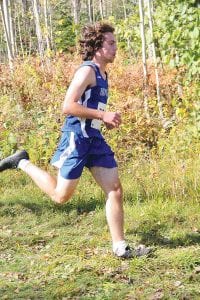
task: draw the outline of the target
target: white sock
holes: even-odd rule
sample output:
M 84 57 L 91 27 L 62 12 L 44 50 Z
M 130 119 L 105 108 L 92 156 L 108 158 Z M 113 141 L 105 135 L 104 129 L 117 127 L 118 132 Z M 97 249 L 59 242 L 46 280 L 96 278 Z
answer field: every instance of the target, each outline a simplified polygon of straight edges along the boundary
M 21 170 L 25 171 L 26 166 L 28 165 L 30 161 L 26 159 L 21 159 L 18 164 L 17 168 L 21 169 Z
M 113 243 L 113 251 L 117 256 L 121 256 L 125 253 L 125 249 L 127 246 L 127 242 L 126 244 L 125 240 L 120 240 L 122 241 L 119 241 L 115 243 Z

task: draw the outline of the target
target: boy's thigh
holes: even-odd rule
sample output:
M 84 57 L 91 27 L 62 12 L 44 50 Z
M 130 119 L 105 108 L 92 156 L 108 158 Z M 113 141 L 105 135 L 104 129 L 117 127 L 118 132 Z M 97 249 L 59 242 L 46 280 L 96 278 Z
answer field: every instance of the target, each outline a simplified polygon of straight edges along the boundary
M 90 170 L 92 175 L 96 181 L 98 183 L 105 193 L 109 193 L 110 191 L 114 191 L 119 189 L 120 188 L 121 190 L 121 185 L 118 173 L 118 168 L 116 167 L 112 168 L 96 167 L 91 167 Z

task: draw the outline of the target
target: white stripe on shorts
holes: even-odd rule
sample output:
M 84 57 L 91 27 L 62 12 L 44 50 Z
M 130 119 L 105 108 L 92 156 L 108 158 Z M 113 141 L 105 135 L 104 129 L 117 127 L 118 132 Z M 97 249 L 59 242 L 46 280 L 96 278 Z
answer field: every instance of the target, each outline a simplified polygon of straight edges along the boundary
M 74 150 L 76 146 L 75 147 L 74 132 L 71 132 L 70 135 L 70 141 L 69 145 L 64 151 L 61 155 L 58 161 L 54 162 L 52 165 L 60 169 L 63 166 L 64 162 L 70 155 Z

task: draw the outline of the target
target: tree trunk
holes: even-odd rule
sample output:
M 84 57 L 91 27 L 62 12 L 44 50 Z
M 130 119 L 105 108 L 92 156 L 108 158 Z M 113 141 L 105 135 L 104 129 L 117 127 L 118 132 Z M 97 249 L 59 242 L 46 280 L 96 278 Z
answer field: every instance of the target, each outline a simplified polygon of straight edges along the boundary
M 12 18 L 11 5 L 10 0 L 7 0 L 8 6 L 8 18 L 9 24 L 10 38 L 12 50 L 13 55 L 15 58 L 15 50 L 16 52 L 15 45 L 14 35 L 13 26 Z
M 0 1 L 0 2 L 2 17 L 3 24 L 5 35 L 7 47 L 8 57 L 10 69 L 13 70 L 13 62 L 14 56 L 12 44 L 11 40 L 11 36 L 13 36 L 10 31 L 10 20 L 11 16 L 9 14 L 8 3 L 6 0 Z
M 154 39 L 153 30 L 152 12 L 151 1 L 149 0 L 147 1 L 148 7 L 148 14 L 149 24 L 151 40 L 151 46 L 155 68 L 156 86 L 157 96 L 157 100 L 159 112 L 159 116 L 163 124 L 165 122 L 164 117 L 162 105 L 160 93 L 160 83 L 158 70 L 158 66 L 156 54 Z
M 104 17 L 104 13 L 103 4 L 103 0 L 99 0 L 99 6 L 101 18 L 103 21 Z
M 53 33 L 52 18 L 52 11 L 50 3 L 49 6 L 49 20 L 50 34 L 50 41 L 51 49 L 52 49 L 56 50 L 55 49 L 53 38 Z
M 44 54 L 44 49 L 42 33 L 40 23 L 38 8 L 38 5 L 37 0 L 32 0 L 33 9 L 35 24 L 37 38 L 38 44 L 38 51 L 41 59 L 43 62 Z
M 95 5 L 94 0 L 92 0 L 92 19 L 94 23 L 95 21 Z
M 146 53 L 146 41 L 145 37 L 144 20 L 144 15 L 143 0 L 139 0 L 139 6 L 140 24 L 140 31 L 142 43 L 142 53 L 143 71 L 144 78 L 143 85 L 144 103 L 144 108 L 147 119 L 150 119 L 149 112 L 147 95 L 148 93 L 148 81 L 147 72 Z
M 48 18 L 48 1 L 46 0 L 44 0 L 44 11 L 45 27 L 45 36 L 47 48 L 48 52 L 50 50 L 50 46 L 49 33 Z
M 18 21 L 17 19 L 18 27 L 18 31 L 21 37 L 20 40 L 20 45 L 23 56 L 28 54 L 28 46 L 29 42 L 28 40 L 28 36 L 27 34 L 30 29 L 30 27 L 28 24 L 27 19 L 28 7 L 27 0 L 21 0 L 20 2 L 21 10 L 19 7 L 18 12 Z
M 18 34 L 17 31 L 17 27 L 18 11 L 16 2 L 14 2 L 14 16 L 13 20 L 14 34 L 14 42 L 15 56 L 18 56 L 19 53 L 17 39 Z
M 31 31 L 31 27 L 29 30 L 29 34 L 28 37 L 29 35 L 28 48 L 28 56 L 30 57 L 31 56 L 32 48 L 32 43 L 33 45 L 32 40 Z
M 88 10 L 89 22 L 92 23 L 92 9 L 93 11 L 92 6 L 92 0 L 88 0 Z
M 79 0 L 72 0 L 72 4 L 73 12 L 74 21 L 75 25 L 79 24 L 80 17 L 81 1 Z
M 3 30 L 1 30 L 0 33 L 0 46 L 1 44 L 0 51 L 0 61 L 1 63 L 5 63 L 8 57 L 7 53 L 8 52 L 4 50 L 7 50 L 3 47 L 5 40 L 5 36 L 4 38 Z M 0 28 L 2 29 L 3 25 L 4 24 L 0 24 Z
M 21 26 L 20 23 L 20 12 L 18 8 L 16 7 L 15 6 L 15 10 L 17 13 L 17 22 L 18 32 L 20 44 L 21 52 L 24 59 L 25 54 L 24 49 L 24 48 L 22 40 Z

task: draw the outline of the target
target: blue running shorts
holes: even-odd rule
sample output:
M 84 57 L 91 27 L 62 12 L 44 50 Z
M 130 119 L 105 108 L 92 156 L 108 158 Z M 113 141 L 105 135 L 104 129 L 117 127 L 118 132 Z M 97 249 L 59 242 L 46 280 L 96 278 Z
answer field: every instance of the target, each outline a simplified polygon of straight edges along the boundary
M 88 168 L 98 166 L 96 167 L 114 168 L 118 166 L 114 158 L 114 153 L 106 142 L 103 138 L 95 137 L 86 138 L 76 134 L 76 133 L 69 131 L 63 131 L 58 147 L 55 153 L 52 158 L 51 163 L 52 165 L 57 167 L 60 171 L 61 176 L 66 179 L 76 179 L 80 177 L 85 166 Z

